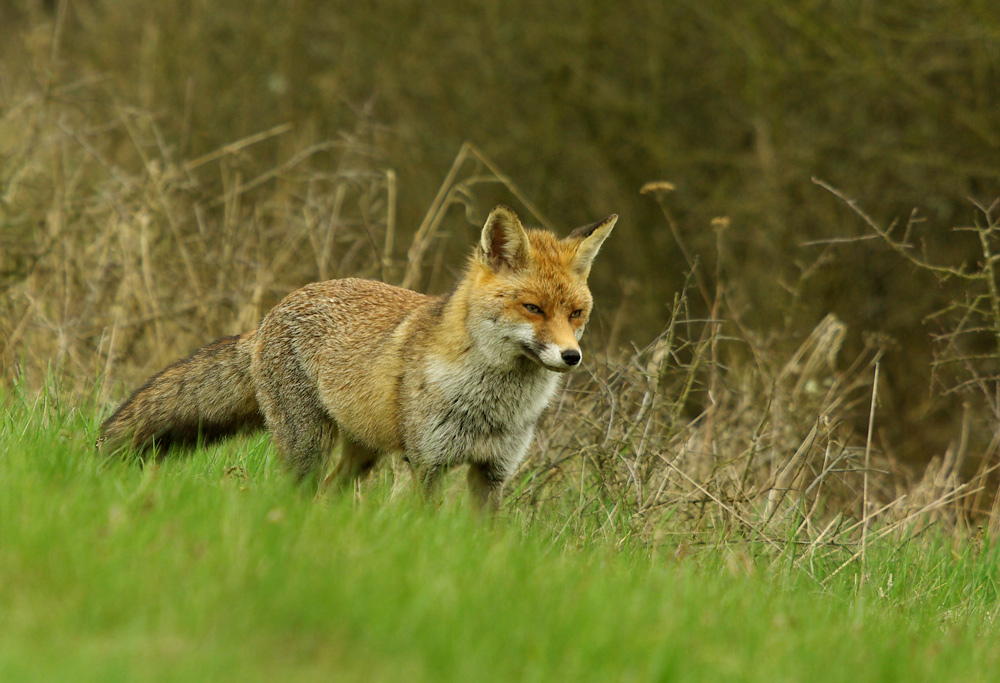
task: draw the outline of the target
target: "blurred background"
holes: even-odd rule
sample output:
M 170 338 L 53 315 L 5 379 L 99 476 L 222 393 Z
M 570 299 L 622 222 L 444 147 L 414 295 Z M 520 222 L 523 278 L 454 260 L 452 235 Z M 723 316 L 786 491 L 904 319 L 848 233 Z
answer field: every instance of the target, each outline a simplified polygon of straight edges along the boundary
M 688 293 L 692 321 L 720 315 L 775 353 L 794 348 L 831 312 L 847 325 L 837 364 L 875 346 L 883 353 L 880 446 L 903 459 L 923 461 L 965 438 L 983 453 L 995 448 L 1000 317 L 991 257 L 1000 185 L 1000 15 L 993 1 L 902 2 L 790 0 L 736 4 L 725 0 L 457 3 L 395 2 L 47 0 L 4 4 L 0 9 L 0 345 L 4 381 L 40 386 L 54 369 L 79 391 L 105 376 L 109 402 L 156 369 L 212 338 L 248 328 L 285 293 L 310 280 L 353 274 L 402 281 L 416 234 L 425 253 L 415 288 L 443 292 L 454 278 L 484 216 L 496 202 L 511 204 L 525 221 L 565 231 L 615 212 L 622 217 L 591 277 L 598 308 L 588 344 L 607 352 L 647 345 L 664 327 L 678 293 Z M 719 361 L 762 363 L 736 344 Z M 879 227 L 910 246 L 894 249 L 860 214 Z M 649 182 L 670 182 L 654 192 L 639 192 Z

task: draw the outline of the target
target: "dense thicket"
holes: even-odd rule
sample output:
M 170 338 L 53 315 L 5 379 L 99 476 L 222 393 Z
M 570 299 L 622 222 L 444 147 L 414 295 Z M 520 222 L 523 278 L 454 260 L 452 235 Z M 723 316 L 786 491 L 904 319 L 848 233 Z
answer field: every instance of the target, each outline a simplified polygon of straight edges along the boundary
M 985 257 L 978 234 L 952 228 L 989 222 L 969 199 L 988 207 L 1000 194 L 1000 15 L 991 1 L 901 2 L 790 0 L 736 4 L 724 0 L 466 3 L 345 3 L 195 0 L 170 3 L 72 0 L 3 11 L 0 72 L 3 252 L 0 258 L 4 363 L 10 367 L 22 354 L 32 326 L 51 326 L 54 358 L 83 336 L 97 353 L 120 315 L 115 361 L 132 381 L 163 360 L 190 350 L 215 315 L 248 324 L 285 290 L 309 279 L 357 270 L 375 225 L 394 229 L 396 250 L 374 252 L 386 275 L 406 259 L 402 249 L 420 224 L 464 141 L 473 142 L 557 227 L 570 228 L 615 211 L 623 217 L 594 281 L 607 339 L 618 303 L 626 301 L 613 338 L 646 342 L 663 328 L 690 267 L 667 223 L 673 219 L 710 294 L 721 281 L 730 317 L 777 345 L 792 349 L 831 311 L 847 323 L 847 347 L 856 352 L 873 332 L 887 334 L 883 407 L 893 411 L 885 439 L 906 452 L 939 452 L 958 437 L 957 399 L 942 392 L 969 377 L 968 363 L 932 365 L 948 346 L 933 339 L 965 323 L 933 314 L 958 301 L 979 316 L 990 307 L 958 277 L 943 279 L 894 252 L 884 239 L 828 243 L 874 233 L 844 201 L 811 181 L 816 176 L 855 200 L 882 227 L 918 214 L 907 235 L 928 262 L 976 269 Z M 422 286 L 442 290 L 474 234 L 457 208 L 444 217 L 451 230 Z M 987 358 L 971 375 L 979 381 L 995 372 L 995 330 L 988 321 L 961 339 L 960 357 Z M 515 203 L 508 184 L 475 184 L 453 194 L 478 221 L 495 201 Z M 91 244 L 108 272 L 74 276 L 55 265 Z M 125 282 L 170 302 L 123 309 L 116 290 Z M 110 242 L 98 239 L 114 220 L 132 226 L 149 222 L 129 245 L 120 226 Z M 677 187 L 658 202 L 638 189 L 660 179 Z M 177 262 L 175 277 L 155 274 L 168 258 Z M 134 266 L 114 249 L 147 254 Z M 695 315 L 710 312 L 700 296 L 691 298 Z M 268 130 L 261 143 L 229 145 Z M 710 220 L 729 217 L 721 237 Z M 987 405 L 976 428 L 992 419 Z M 932 388 L 932 366 L 943 383 Z

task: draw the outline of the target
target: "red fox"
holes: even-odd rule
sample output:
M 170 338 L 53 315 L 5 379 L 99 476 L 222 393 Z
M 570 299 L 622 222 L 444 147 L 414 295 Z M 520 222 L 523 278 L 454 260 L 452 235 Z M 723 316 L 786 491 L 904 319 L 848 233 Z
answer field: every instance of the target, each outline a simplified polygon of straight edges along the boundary
M 154 375 L 101 424 L 97 447 L 105 452 L 218 438 L 241 430 L 269 428 L 281 460 L 300 480 L 318 481 L 338 440 L 342 446 L 340 460 L 323 484 L 352 485 L 385 454 L 401 452 L 428 493 L 433 493 L 442 473 L 453 465 L 468 464 L 468 484 L 475 504 L 493 510 L 499 505 L 503 487 L 525 457 L 537 422 L 559 386 L 561 375 L 582 363 L 579 342 L 592 310 L 592 297 L 586 283 L 593 260 L 617 221 L 617 214 L 580 228 L 561 241 L 548 231 L 524 228 L 513 210 L 500 205 L 490 213 L 465 271 L 450 293 L 435 297 L 373 281 L 344 279 L 309 284 L 287 296 L 265 316 L 257 329 L 215 341 Z

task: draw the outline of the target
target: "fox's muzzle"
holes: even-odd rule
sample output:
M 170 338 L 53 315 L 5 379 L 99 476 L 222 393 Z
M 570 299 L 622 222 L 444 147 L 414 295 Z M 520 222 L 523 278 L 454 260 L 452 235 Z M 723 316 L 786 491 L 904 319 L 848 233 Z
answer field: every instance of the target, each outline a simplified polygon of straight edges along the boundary
M 583 358 L 580 349 L 561 349 L 554 344 L 533 346 L 528 344 L 523 344 L 522 348 L 527 356 L 547 369 L 557 372 L 567 372 L 579 364 Z
M 578 365 L 582 358 L 582 354 L 577 350 L 569 349 L 571 350 L 566 350 L 561 353 L 561 357 L 564 363 L 570 367 Z

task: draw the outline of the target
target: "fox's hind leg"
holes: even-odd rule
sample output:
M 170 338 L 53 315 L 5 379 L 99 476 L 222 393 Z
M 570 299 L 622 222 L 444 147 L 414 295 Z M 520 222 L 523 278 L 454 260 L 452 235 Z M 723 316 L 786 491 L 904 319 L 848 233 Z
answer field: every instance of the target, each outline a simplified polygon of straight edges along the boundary
M 340 489 L 345 489 L 364 477 L 369 472 L 379 458 L 377 452 L 345 436 L 342 440 L 341 456 L 337 465 L 324 481 L 324 488 L 334 485 Z
M 265 412 L 268 426 L 282 462 L 294 475 L 300 484 L 314 478 L 322 471 L 328 461 L 336 440 L 338 431 L 335 423 L 322 411 L 305 409 L 299 405 L 294 412 L 283 410 L 272 413 Z
M 282 462 L 294 475 L 299 483 L 311 481 L 315 484 L 317 475 L 327 464 L 338 434 L 338 428 L 321 403 L 314 382 L 307 377 L 293 354 L 264 345 L 254 359 L 254 374 L 257 387 L 257 398 Z
M 289 469 L 300 483 L 305 482 L 319 475 L 328 461 L 336 440 L 338 430 L 335 423 L 322 413 L 297 410 L 293 415 L 282 415 L 276 420 L 268 419 L 268 425 L 283 464 Z

